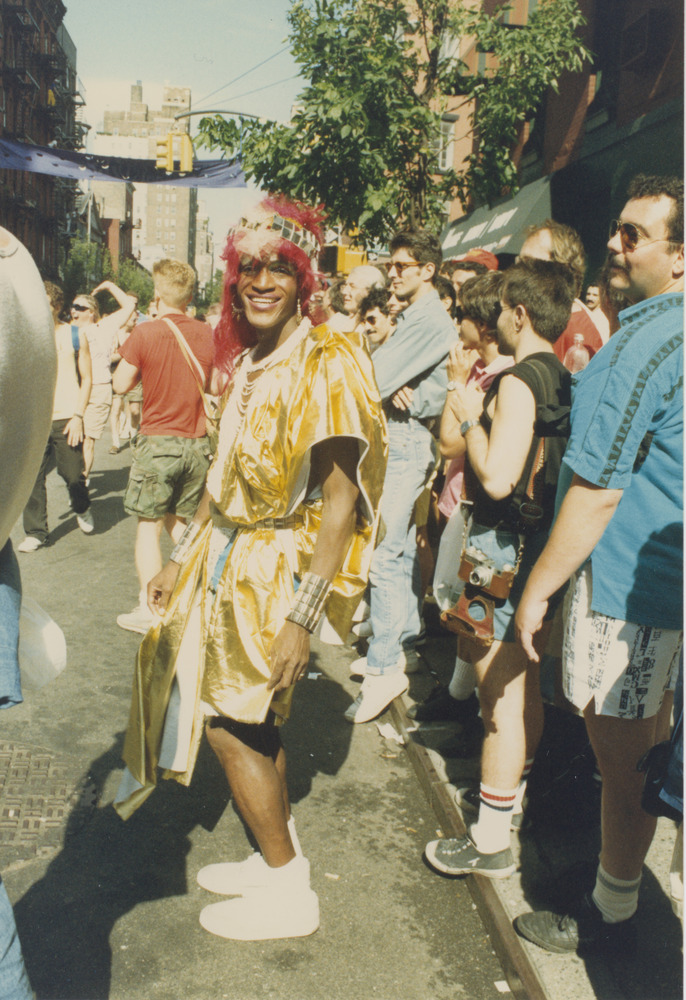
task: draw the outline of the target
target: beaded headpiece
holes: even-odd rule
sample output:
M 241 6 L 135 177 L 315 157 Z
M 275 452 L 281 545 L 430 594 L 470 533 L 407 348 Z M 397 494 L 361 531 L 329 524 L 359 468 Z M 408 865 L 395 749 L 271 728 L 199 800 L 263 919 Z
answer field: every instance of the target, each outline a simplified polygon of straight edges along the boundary
M 249 217 L 244 217 L 229 231 L 228 236 L 239 253 L 246 253 L 253 257 L 259 257 L 266 251 L 277 248 L 280 240 L 286 240 L 303 250 L 310 260 L 314 259 L 319 251 L 319 244 L 314 234 L 294 220 L 260 207 Z

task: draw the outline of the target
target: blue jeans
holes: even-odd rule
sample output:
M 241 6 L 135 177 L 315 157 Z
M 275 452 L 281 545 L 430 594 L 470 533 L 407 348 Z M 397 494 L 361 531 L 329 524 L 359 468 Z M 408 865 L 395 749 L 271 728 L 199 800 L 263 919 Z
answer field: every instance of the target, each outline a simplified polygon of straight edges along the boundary
M 435 444 L 431 433 L 417 420 L 397 421 L 391 419 L 388 423 L 389 443 L 388 461 L 380 507 L 384 537 L 372 556 L 369 579 L 370 624 L 373 630 L 367 652 L 367 674 L 378 675 L 393 672 L 404 648 L 411 647 L 421 628 L 421 574 L 417 553 L 415 525 L 412 520 L 414 506 L 435 465 Z
M 18 656 L 19 622 L 21 599 L 21 584 L 18 564 L 9 538 L 0 552 L 0 709 L 11 707 L 23 701 L 20 680 Z
M 33 1000 L 34 994 L 29 982 L 25 967 L 13 912 L 4 884 L 0 881 L 0 997 L 4 1000 Z

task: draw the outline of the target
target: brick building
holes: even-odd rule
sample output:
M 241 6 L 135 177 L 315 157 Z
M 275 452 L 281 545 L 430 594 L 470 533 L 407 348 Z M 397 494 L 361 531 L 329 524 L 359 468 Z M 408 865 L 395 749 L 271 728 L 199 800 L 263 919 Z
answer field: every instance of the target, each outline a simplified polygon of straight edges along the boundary
M 117 269 L 121 260 L 133 257 L 133 243 L 132 238 L 134 223 L 134 211 L 133 207 L 134 185 L 128 182 L 91 181 L 92 195 L 105 236 L 105 244 L 109 252 L 113 268 Z
M 492 207 L 481 206 L 462 218 L 458 203 L 451 206 L 452 223 L 443 233 L 444 256 L 458 256 L 475 245 L 510 254 L 519 251 L 525 226 L 550 216 L 579 230 L 589 257 L 589 274 L 604 260 L 608 224 L 623 206 L 627 181 L 638 172 L 683 174 L 683 4 L 678 0 L 578 0 L 587 22 L 582 38 L 594 56 L 580 73 L 566 73 L 559 82 L 559 93 L 549 92 L 532 125 L 524 130 L 516 151 L 521 187 L 518 195 Z M 458 118 L 454 124 L 453 155 L 457 167 L 472 149 L 464 118 Z M 512 23 L 525 23 L 536 0 L 515 0 L 510 16 Z M 489 58 L 464 41 L 462 55 L 471 64 Z
M 36 145 L 53 145 L 67 149 L 81 149 L 88 126 L 82 121 L 83 89 L 76 75 L 76 49 L 62 22 L 67 7 L 59 0 L 0 0 L 0 136 Z M 27 246 L 45 277 L 56 277 L 64 257 L 74 219 L 76 192 L 76 182 L 22 171 L 0 170 L 0 207 L 3 225 L 12 232 Z

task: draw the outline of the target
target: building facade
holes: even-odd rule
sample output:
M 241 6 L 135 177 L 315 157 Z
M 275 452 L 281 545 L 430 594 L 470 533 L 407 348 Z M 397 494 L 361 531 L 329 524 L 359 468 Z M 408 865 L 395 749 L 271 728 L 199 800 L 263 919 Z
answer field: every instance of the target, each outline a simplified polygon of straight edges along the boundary
M 197 191 L 193 188 L 151 184 L 145 185 L 137 184 L 133 204 L 132 252 L 135 257 L 146 265 L 150 257 L 169 256 L 194 265 L 196 245 Z M 190 109 L 191 93 L 189 88 L 164 86 L 162 108 L 153 111 L 143 100 L 143 89 L 141 83 L 132 84 L 129 108 L 125 110 L 105 111 L 103 131 L 94 137 L 93 152 L 103 155 L 150 159 L 156 159 L 156 142 L 173 131 L 188 132 L 188 120 L 177 121 L 173 115 Z
M 67 7 L 59 0 L 0 0 L 0 137 L 43 146 L 51 144 L 64 149 L 81 149 L 88 126 L 82 119 L 84 92 L 76 74 L 76 49 L 62 22 Z M 58 278 L 75 222 L 76 200 L 76 182 L 28 172 L 0 170 L 0 206 L 3 224 L 25 244 L 45 277 Z
M 557 93 L 550 90 L 532 122 L 524 128 L 514 151 L 521 185 L 519 193 L 493 206 L 477 206 L 464 218 L 458 202 L 450 207 L 451 224 L 443 231 L 444 256 L 457 257 L 478 245 L 497 253 L 518 253 L 526 226 L 550 217 L 574 227 L 581 235 L 589 258 L 588 275 L 590 280 L 605 258 L 608 225 L 624 204 L 627 182 L 638 172 L 683 175 L 683 129 L 684 29 L 682 0 L 578 0 L 586 21 L 582 38 L 593 56 L 580 72 L 563 74 Z M 455 128 L 454 157 L 456 169 L 473 149 L 473 141 L 460 119 Z M 524 24 L 535 5 L 531 0 L 516 0 L 509 16 L 513 22 Z M 485 59 L 465 42 L 463 56 L 468 60 Z

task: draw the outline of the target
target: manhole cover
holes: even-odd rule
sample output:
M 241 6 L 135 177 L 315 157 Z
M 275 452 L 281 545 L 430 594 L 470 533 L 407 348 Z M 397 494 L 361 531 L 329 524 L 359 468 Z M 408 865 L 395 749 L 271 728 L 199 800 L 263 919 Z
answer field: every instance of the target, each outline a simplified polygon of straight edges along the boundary
M 74 788 L 73 773 L 70 779 L 68 765 L 43 749 L 24 745 L 0 742 L 0 845 L 35 846 L 58 839 L 68 814 L 77 806 L 94 807 L 97 803 L 97 795 L 93 786 L 88 782 L 80 784 L 78 788 Z

